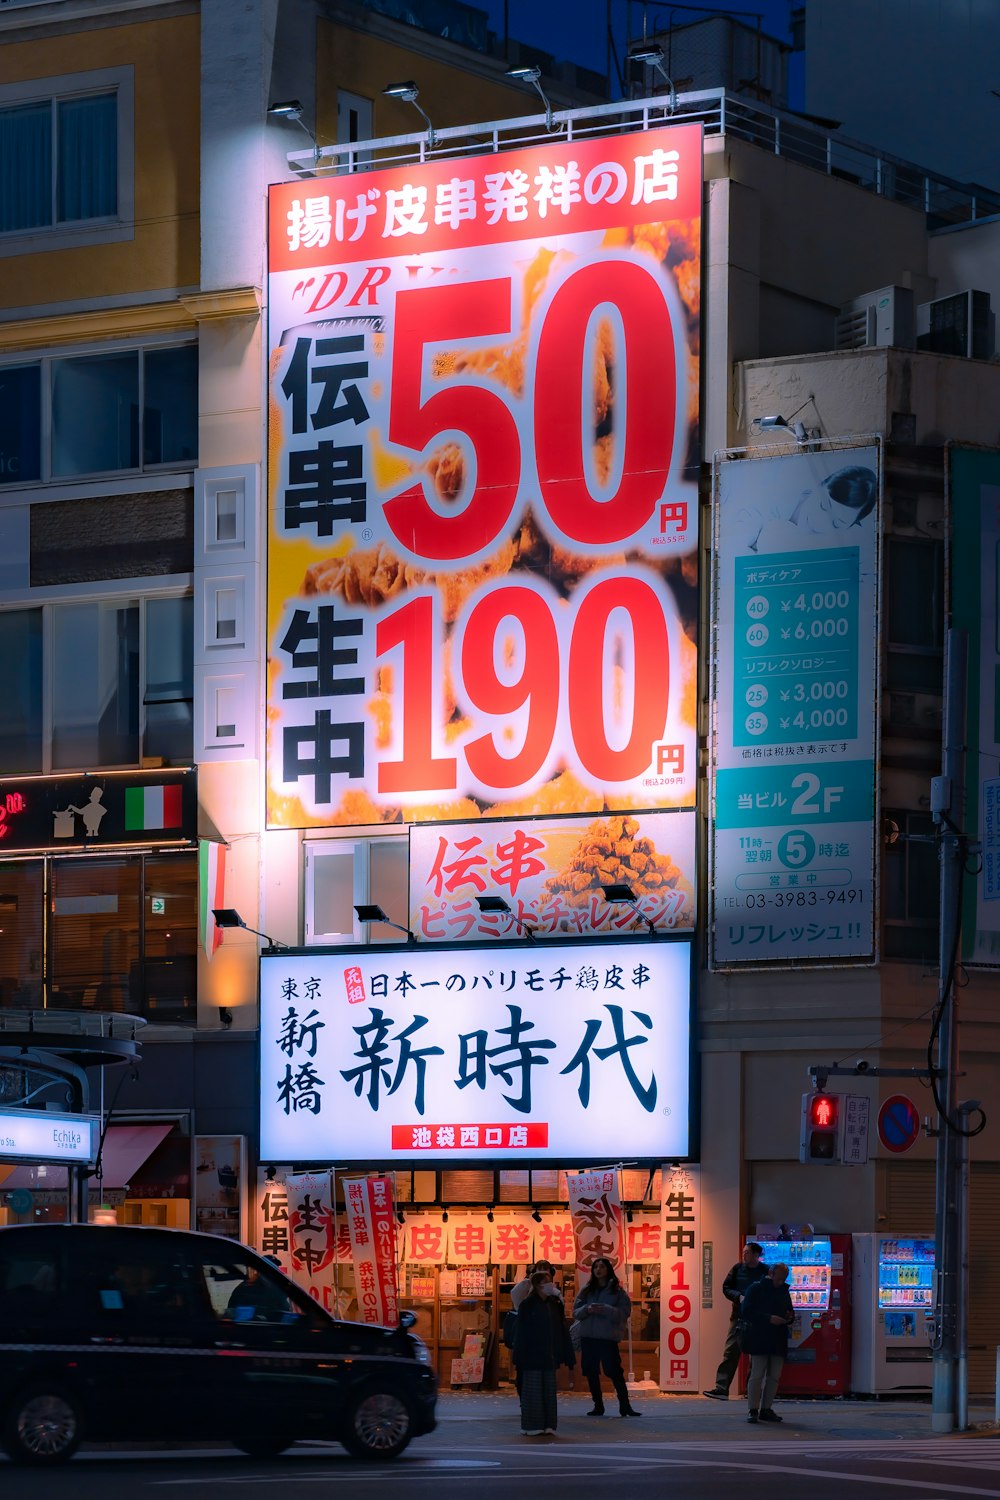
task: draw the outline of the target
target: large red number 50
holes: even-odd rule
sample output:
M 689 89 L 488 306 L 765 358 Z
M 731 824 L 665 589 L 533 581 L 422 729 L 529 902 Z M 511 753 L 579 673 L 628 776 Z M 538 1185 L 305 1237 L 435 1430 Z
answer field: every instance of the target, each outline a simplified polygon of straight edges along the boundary
M 592 546 L 615 545 L 635 535 L 648 523 L 663 492 L 673 453 L 676 412 L 675 333 L 661 287 L 650 272 L 634 262 L 614 260 L 585 266 L 567 277 L 556 293 L 547 312 L 538 345 L 535 376 L 534 421 L 536 461 L 543 500 L 549 516 L 567 538 Z M 623 322 L 624 344 L 617 361 L 615 442 L 624 445 L 623 472 L 616 494 L 606 500 L 595 499 L 587 485 L 583 444 L 592 441 L 591 433 L 583 431 L 581 385 L 589 376 L 587 328 L 592 312 L 603 303 L 616 306 Z
M 475 487 L 472 496 L 451 514 L 443 515 L 432 507 L 420 482 L 386 502 L 383 509 L 387 525 L 401 544 L 422 559 L 452 561 L 476 555 L 502 535 L 513 510 L 520 476 L 521 452 L 516 422 L 502 396 L 481 386 L 451 383 L 420 402 L 424 351 L 429 331 L 437 344 L 477 337 L 504 337 L 511 333 L 511 286 L 509 278 L 400 291 L 396 299 L 388 435 L 391 442 L 420 454 L 438 435 L 455 430 L 466 435 L 475 449 Z

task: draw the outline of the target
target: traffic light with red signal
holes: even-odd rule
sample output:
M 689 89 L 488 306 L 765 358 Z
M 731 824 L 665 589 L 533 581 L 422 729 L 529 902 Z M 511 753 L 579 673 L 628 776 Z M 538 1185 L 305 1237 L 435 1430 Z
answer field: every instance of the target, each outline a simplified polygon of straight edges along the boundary
M 841 1097 L 823 1090 L 803 1094 L 800 1141 L 800 1163 L 840 1164 L 841 1159 L 840 1139 L 841 1125 Z

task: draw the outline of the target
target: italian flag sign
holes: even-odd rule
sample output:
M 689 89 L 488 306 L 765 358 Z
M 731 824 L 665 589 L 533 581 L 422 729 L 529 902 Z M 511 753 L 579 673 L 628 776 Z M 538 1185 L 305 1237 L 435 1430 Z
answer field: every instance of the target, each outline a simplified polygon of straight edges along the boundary
M 222 941 L 222 934 L 215 922 L 212 910 L 224 906 L 224 886 L 226 845 L 210 840 L 199 840 L 199 873 L 200 939 L 209 960 Z

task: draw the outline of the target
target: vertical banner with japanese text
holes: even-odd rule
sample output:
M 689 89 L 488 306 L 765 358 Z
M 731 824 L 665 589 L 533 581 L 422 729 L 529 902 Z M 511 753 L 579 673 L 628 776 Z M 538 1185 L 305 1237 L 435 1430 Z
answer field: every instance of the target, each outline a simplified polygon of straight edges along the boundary
M 345 1210 L 350 1237 L 359 1319 L 366 1323 L 395 1327 L 398 1322 L 398 1283 L 396 1253 L 395 1217 L 392 1180 L 384 1176 L 369 1176 L 356 1179 L 344 1179 Z
M 625 1264 L 626 1242 L 617 1168 L 608 1168 L 595 1171 L 567 1174 L 569 1205 L 576 1251 L 577 1285 L 581 1286 L 589 1279 L 594 1260 L 605 1257 L 621 1276 Z
M 350 1262 L 350 1245 L 343 1216 L 335 1223 L 331 1173 L 294 1174 L 277 1169 L 271 1177 L 263 1168 L 258 1171 L 256 1245 L 260 1252 L 276 1261 L 280 1268 L 330 1312 L 339 1316 L 344 1309 L 337 1304 L 334 1266 Z
M 700 1187 L 699 1168 L 691 1166 L 662 1169 L 660 1229 L 662 1262 L 660 1280 L 660 1389 L 668 1391 L 696 1391 L 699 1387 L 699 1314 L 696 1297 L 701 1284 L 700 1215 Z
M 579 815 L 695 805 L 698 394 L 702 172 L 701 126 L 685 124 L 273 186 L 269 198 L 267 826 L 355 826 L 397 821 Z
M 949 446 L 947 452 L 949 497 L 953 546 L 952 625 L 968 632 L 969 646 L 968 682 L 969 790 L 967 832 L 981 847 L 978 872 L 964 881 L 962 947 L 964 961 L 973 966 L 1000 967 L 1000 451 Z
M 710 904 L 710 963 L 714 968 L 821 960 L 871 961 L 874 955 L 876 894 L 875 779 L 877 720 L 880 489 L 878 448 L 871 445 L 722 461 L 716 471 L 712 621 L 713 701 Z

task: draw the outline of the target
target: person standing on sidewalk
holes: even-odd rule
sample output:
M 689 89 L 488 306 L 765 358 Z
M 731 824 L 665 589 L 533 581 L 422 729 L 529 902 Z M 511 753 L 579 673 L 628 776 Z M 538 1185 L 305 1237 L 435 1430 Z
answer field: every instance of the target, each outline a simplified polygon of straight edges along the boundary
M 731 1384 L 736 1372 L 740 1356 L 739 1326 L 741 1302 L 751 1286 L 765 1277 L 769 1272 L 762 1260 L 763 1250 L 760 1244 L 750 1240 L 744 1248 L 741 1260 L 732 1266 L 723 1283 L 723 1294 L 731 1304 L 731 1318 L 721 1362 L 718 1367 L 714 1387 L 703 1392 L 704 1396 L 727 1401 Z
M 781 1422 L 782 1418 L 771 1409 L 787 1352 L 788 1330 L 794 1319 L 794 1313 L 787 1284 L 788 1266 L 779 1262 L 769 1269 L 768 1275 L 751 1286 L 743 1301 L 741 1315 L 743 1329 L 742 1350 L 750 1356 L 750 1375 L 748 1385 L 748 1419 L 749 1423 L 766 1422 Z
M 575 1355 L 566 1325 L 563 1304 L 548 1272 L 536 1270 L 532 1275 L 530 1289 L 518 1306 L 512 1354 L 520 1380 L 519 1396 L 522 1434 L 532 1436 L 555 1433 L 557 1428 L 556 1369 L 564 1362 L 571 1370 L 575 1364 Z
M 531 1292 L 533 1274 L 539 1272 L 547 1273 L 551 1289 L 546 1295 L 557 1296 L 562 1308 L 562 1298 L 555 1284 L 555 1270 L 551 1262 L 545 1259 L 540 1259 L 526 1271 L 525 1275 L 512 1287 L 510 1295 L 512 1309 L 515 1314 L 522 1303 Z M 512 1360 L 514 1367 L 516 1392 L 520 1398 L 522 1386 L 521 1370 L 513 1359 L 513 1347 L 512 1349 Z
M 619 1341 L 626 1335 L 631 1314 L 631 1299 L 620 1283 L 611 1262 L 601 1256 L 592 1263 L 590 1278 L 576 1297 L 572 1314 L 579 1324 L 582 1373 L 587 1378 L 594 1405 L 588 1416 L 604 1416 L 601 1370 L 612 1380 L 622 1418 L 642 1415 L 631 1406 L 619 1349 Z

